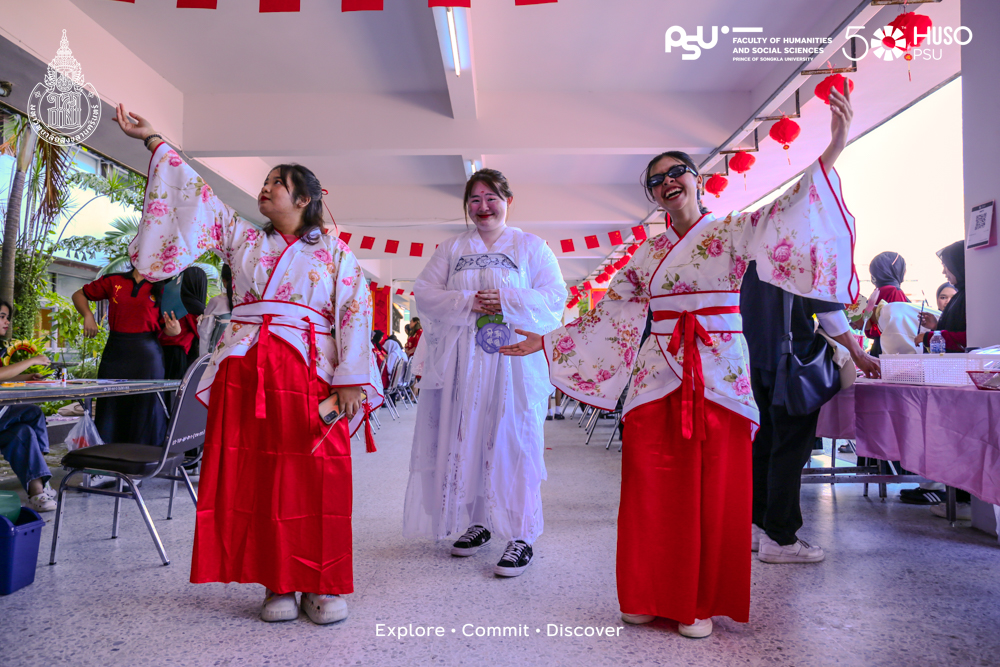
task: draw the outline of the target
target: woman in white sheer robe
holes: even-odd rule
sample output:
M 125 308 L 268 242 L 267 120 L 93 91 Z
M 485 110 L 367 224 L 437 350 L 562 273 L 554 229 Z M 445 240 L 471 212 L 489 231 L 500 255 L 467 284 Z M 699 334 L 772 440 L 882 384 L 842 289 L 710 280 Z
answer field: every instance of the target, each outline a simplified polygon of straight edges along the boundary
M 464 205 L 476 228 L 441 243 L 416 281 L 414 292 L 424 328 L 420 369 L 421 387 L 404 512 L 404 536 L 442 539 L 466 531 L 452 546 L 452 555 L 470 556 L 488 543 L 493 532 L 509 542 L 494 571 L 501 576 L 521 575 L 533 555 L 531 545 L 544 530 L 539 485 L 547 476 L 543 459 L 543 429 L 548 397 L 552 390 L 545 361 L 541 355 L 515 360 L 496 353 L 501 345 L 517 340 L 513 328 L 551 330 L 559 325 L 567 291 L 554 255 L 542 239 L 506 225 L 507 208 L 514 199 L 506 180 L 498 171 L 486 169 L 476 172 L 466 185 Z

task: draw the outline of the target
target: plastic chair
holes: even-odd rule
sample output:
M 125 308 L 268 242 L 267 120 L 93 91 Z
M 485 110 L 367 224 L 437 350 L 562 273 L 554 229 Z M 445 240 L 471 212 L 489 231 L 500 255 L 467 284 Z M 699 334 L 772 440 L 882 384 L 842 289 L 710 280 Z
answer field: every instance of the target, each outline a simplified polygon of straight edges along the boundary
M 50 560 L 50 565 L 56 564 L 59 532 L 63 516 L 65 494 L 70 479 L 76 474 L 98 474 L 117 477 L 116 490 L 77 487 L 78 492 L 115 497 L 112 539 L 118 538 L 120 502 L 123 498 L 135 500 L 164 565 L 170 563 L 139 489 L 139 483 L 143 480 L 159 476 L 172 480 L 171 509 L 176 481 L 183 481 L 194 504 L 197 505 L 197 495 L 184 468 L 185 452 L 204 445 L 207 420 L 207 409 L 196 397 L 197 388 L 208 362 L 207 354 L 190 367 L 174 397 L 173 408 L 164 443 L 160 446 L 119 443 L 110 443 L 71 451 L 60 462 L 70 472 L 63 478 L 58 491 Z

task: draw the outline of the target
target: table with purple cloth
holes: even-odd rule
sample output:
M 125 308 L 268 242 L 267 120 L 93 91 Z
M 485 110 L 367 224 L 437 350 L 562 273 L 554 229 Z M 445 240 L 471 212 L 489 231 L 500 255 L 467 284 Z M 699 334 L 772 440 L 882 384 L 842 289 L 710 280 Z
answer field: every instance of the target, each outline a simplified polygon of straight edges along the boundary
M 876 381 L 859 381 L 849 389 L 841 392 L 821 410 L 817 434 L 827 438 L 854 438 L 858 455 L 886 461 L 900 461 L 903 467 L 927 478 L 969 492 L 987 503 L 1000 504 L 1000 392 L 979 390 L 971 386 L 954 387 L 898 384 Z

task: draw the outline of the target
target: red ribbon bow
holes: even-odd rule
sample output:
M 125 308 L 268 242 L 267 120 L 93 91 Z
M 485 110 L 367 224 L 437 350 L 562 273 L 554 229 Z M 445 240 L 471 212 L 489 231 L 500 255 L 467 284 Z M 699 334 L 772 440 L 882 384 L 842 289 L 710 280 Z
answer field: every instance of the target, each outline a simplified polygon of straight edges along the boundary
M 691 311 L 657 311 L 653 313 L 653 321 L 678 319 L 666 351 L 673 355 L 677 355 L 683 340 L 684 346 L 682 390 L 682 411 L 681 418 L 682 436 L 686 439 L 705 440 L 705 418 L 704 414 L 705 386 L 701 355 L 696 343 L 699 338 L 706 346 L 712 346 L 712 340 L 708 333 L 696 317 L 740 313 L 738 306 L 714 306 Z

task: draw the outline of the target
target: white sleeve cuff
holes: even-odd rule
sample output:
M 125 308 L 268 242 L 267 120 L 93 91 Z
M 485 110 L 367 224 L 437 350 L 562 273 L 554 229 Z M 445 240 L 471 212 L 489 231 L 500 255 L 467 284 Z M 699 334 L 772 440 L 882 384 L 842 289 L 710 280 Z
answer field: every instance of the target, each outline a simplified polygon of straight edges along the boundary
M 827 334 L 833 338 L 849 331 L 850 329 L 848 321 L 843 311 L 831 311 L 833 312 L 816 313 L 820 325 Z

